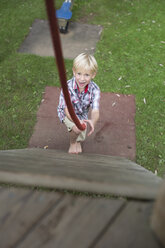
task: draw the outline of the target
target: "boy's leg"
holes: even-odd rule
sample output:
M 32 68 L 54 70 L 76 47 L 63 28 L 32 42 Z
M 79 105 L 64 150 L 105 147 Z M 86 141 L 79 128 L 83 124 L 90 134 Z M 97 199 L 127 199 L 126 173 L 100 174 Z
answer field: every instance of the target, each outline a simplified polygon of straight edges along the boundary
M 86 137 L 86 128 L 84 131 L 80 131 L 76 126 L 73 126 L 72 131 L 73 132 L 77 133 L 78 137 L 77 135 L 76 143 L 76 147 L 77 153 L 81 153 L 82 152 L 81 141 L 82 143 L 85 139 Z
M 69 132 L 70 136 L 70 146 L 68 152 L 71 153 L 81 153 L 82 151 L 81 145 L 80 142 L 77 141 L 78 136 L 79 138 L 80 133 L 81 133 L 79 129 L 74 125 L 72 129 L 73 130 Z
M 75 125 L 75 124 L 66 117 L 65 116 L 64 123 L 66 126 L 69 132 L 70 136 L 70 146 L 68 152 L 71 153 L 81 153 L 82 151 L 81 144 L 79 143 L 85 139 L 85 136 L 80 133 L 82 133 Z

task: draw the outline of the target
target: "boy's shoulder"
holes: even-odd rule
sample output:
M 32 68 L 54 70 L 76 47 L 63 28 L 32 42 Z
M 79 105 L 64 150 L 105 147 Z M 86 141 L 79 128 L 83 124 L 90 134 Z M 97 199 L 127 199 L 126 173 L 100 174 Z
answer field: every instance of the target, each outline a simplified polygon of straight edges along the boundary
M 74 86 L 74 77 L 70 79 L 67 81 L 67 84 L 69 88 L 73 88 Z
M 93 90 L 97 90 L 100 91 L 100 89 L 98 85 L 93 81 L 91 81 L 89 85 L 89 89 Z

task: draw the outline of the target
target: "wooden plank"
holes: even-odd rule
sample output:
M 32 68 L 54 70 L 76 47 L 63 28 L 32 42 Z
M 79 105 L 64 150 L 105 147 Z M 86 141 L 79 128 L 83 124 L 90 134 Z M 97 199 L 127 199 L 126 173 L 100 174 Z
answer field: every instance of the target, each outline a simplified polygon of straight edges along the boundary
M 150 219 L 153 203 L 145 202 L 129 202 L 120 214 L 115 220 L 113 224 L 109 226 L 109 227 L 105 233 L 101 238 L 101 239 L 96 241 L 94 245 L 91 247 L 100 248 L 110 248 L 108 247 L 115 248 L 126 248 L 130 247 L 139 248 L 144 248 L 148 247 L 153 248 L 158 248 L 160 247 L 153 235 L 153 234 L 150 228 Z
M 98 154 L 87 154 L 87 153 L 76 155 L 72 155 L 71 153 L 68 157 L 68 153 L 58 150 L 49 150 L 51 149 L 46 150 L 34 148 L 32 149 L 26 148 L 28 149 L 6 150 L 2 150 L 0 151 L 0 155 L 7 153 L 8 155 L 9 156 L 13 158 L 17 156 L 20 158 L 24 158 L 24 156 L 29 156 L 30 153 L 33 157 L 29 157 L 29 160 L 33 159 L 34 160 L 36 153 L 36 160 L 39 153 L 43 160 L 44 159 L 46 158 L 59 160 L 63 159 L 64 161 L 69 159 L 69 161 L 76 162 L 81 162 L 85 160 L 89 162 L 94 163 L 97 165 L 103 164 L 101 165 L 109 166 L 117 168 L 124 164 L 124 167 L 128 169 L 135 169 L 144 171 L 148 171 L 145 168 L 139 165 L 132 161 L 122 157 L 111 156 Z
M 38 185 L 48 187 L 64 188 L 73 190 L 94 192 L 97 193 L 107 193 L 115 195 L 120 195 L 143 199 L 153 199 L 156 197 L 158 189 L 160 185 L 161 179 L 135 163 L 123 158 L 114 157 L 103 155 L 102 156 L 90 154 L 86 155 L 69 155 L 66 153 L 53 150 L 33 149 L 26 149 L 24 150 L 4 151 L 0 152 L 0 181 L 5 182 L 18 183 L 30 185 Z
M 61 196 L 57 194 L 48 194 L 44 192 L 40 193 L 38 192 L 34 192 L 30 190 L 16 189 L 11 188 L 9 189 L 5 189 L 0 192 L 0 247 L 15 247 L 15 245 L 26 233 L 30 231 L 30 230 L 39 220 L 43 218 L 47 212 L 59 202 Z
M 165 247 L 165 179 L 162 184 L 159 192 L 155 203 L 151 220 L 151 227 L 157 237 L 164 247 Z
M 124 200 L 100 199 L 94 199 L 75 197 L 66 195 L 60 203 L 40 222 L 38 224 L 26 237 L 20 244 L 17 248 L 32 247 L 50 247 L 55 248 L 64 247 L 71 248 L 75 247 L 84 248 L 89 247 L 101 232 L 103 232 L 106 227 L 113 218 L 120 210 L 125 202 Z
M 157 182 L 161 181 L 154 175 L 149 173 L 145 173 L 147 172 L 142 170 L 142 171 L 133 170 L 126 170 L 123 165 L 121 168 L 117 168 L 109 166 L 105 166 L 101 164 L 97 165 L 97 164 L 88 163 L 88 161 L 80 161 L 75 163 L 75 161 L 65 160 L 65 162 L 62 158 L 58 161 L 57 159 L 50 160 L 50 158 L 42 159 L 39 157 L 36 162 L 36 160 L 32 157 L 30 162 L 29 160 L 25 161 L 23 157 L 20 161 L 20 157 L 15 157 L 10 160 L 9 158 L 5 159 L 5 161 L 2 161 L 3 165 L 4 166 L 0 168 L 5 171 L 9 171 L 12 169 L 13 171 L 17 171 L 17 170 L 36 174 L 38 172 L 42 174 L 43 173 L 47 172 L 48 175 L 51 171 L 51 175 L 58 175 L 67 176 L 72 175 L 78 178 L 82 176 L 79 172 L 80 172 L 85 176 L 89 175 L 89 171 L 90 173 L 94 168 L 95 170 L 95 178 L 93 179 L 99 180 L 100 177 L 103 177 L 105 181 L 110 179 L 109 178 L 111 177 L 112 181 L 115 177 L 115 181 L 118 177 L 121 180 L 128 179 L 129 175 L 130 176 L 129 180 L 135 181 L 137 177 L 137 175 L 140 176 L 137 180 L 143 182 L 143 178 L 145 177 L 145 179 L 150 179 L 145 183 L 152 183 L 153 181 Z M 111 174 L 107 174 L 110 170 Z M 90 178 L 93 174 L 89 176 Z
M 18 164 L 27 162 L 24 160 L 28 160 L 27 163 L 32 165 L 36 162 L 40 162 L 39 167 L 40 165 L 40 168 L 50 169 L 48 168 L 60 167 L 60 168 L 64 165 L 67 167 L 72 167 L 76 165 L 75 169 L 78 168 L 86 166 L 87 168 L 90 166 L 94 166 L 98 170 L 102 171 L 102 169 L 115 169 L 115 171 L 118 169 L 124 171 L 127 169 L 130 169 L 130 172 L 140 171 L 145 172 L 145 176 L 149 176 L 151 178 L 156 181 L 160 181 L 160 178 L 157 177 L 152 173 L 148 171 L 142 167 L 126 159 L 115 157 L 108 156 L 101 157 L 105 158 L 102 162 L 100 161 L 96 160 L 95 161 L 93 156 L 89 157 L 89 155 L 87 156 L 82 155 L 80 156 L 73 155 L 69 155 L 65 153 L 58 153 L 56 150 L 56 154 L 54 151 L 38 149 L 34 150 L 30 149 L 26 149 L 24 150 L 20 150 L 8 151 L 0 153 L 1 159 L 1 160 L 5 159 L 1 163 L 2 167 L 3 166 L 5 162 L 7 166 L 7 163 L 14 163 L 14 162 Z M 45 163 L 46 163 L 50 166 L 45 168 Z M 54 155 L 52 156 L 49 155 Z M 108 161 L 107 158 L 108 157 Z
M 32 191 L 22 190 L 17 191 L 19 190 L 9 187 L 11 188 L 1 188 L 0 193 L 0 219 L 1 227 L 4 220 L 5 222 L 5 218 L 7 218 L 10 213 L 10 211 L 11 209 L 25 198 L 25 199 L 31 196 L 32 195 Z M 18 193 L 19 191 L 19 195 Z

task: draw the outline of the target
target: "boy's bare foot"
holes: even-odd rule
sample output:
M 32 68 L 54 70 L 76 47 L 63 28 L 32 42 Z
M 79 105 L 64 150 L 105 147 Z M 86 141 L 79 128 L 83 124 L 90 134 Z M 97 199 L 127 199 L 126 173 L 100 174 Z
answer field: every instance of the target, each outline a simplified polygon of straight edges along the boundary
M 77 128 L 75 125 L 70 133 L 70 146 L 68 152 L 68 153 L 73 154 L 77 154 L 82 152 L 82 150 L 80 142 L 77 142 L 77 139 L 81 131 L 77 129 Z
M 77 142 L 77 153 L 82 153 L 81 143 L 79 142 Z
M 73 154 L 77 154 L 77 142 L 75 143 L 71 143 L 69 148 L 68 153 Z
M 69 148 L 68 153 L 73 154 L 77 154 L 82 152 L 82 150 L 80 142 L 74 142 L 76 143 L 71 143 Z

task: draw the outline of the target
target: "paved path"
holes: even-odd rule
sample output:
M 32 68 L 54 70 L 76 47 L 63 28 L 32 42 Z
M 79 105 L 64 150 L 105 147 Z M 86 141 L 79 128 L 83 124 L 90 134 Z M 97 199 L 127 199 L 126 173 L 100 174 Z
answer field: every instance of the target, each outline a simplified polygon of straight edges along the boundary
M 60 34 L 60 35 L 64 58 L 67 58 L 72 59 L 82 52 L 87 52 L 93 54 L 95 50 L 96 44 L 99 40 L 101 35 L 102 29 L 102 27 L 98 25 L 93 25 L 80 23 L 76 23 L 70 22 L 69 26 L 69 30 L 67 34 Z M 27 53 L 34 54 L 42 56 L 54 56 L 54 53 L 51 41 L 50 33 L 48 23 L 46 20 L 42 20 L 36 19 L 33 24 L 28 35 L 22 44 L 19 50 L 19 52 L 23 53 Z
M 101 93 L 100 114 L 100 120 L 96 126 L 96 130 L 94 134 L 87 138 L 83 145 L 83 152 L 88 153 L 92 153 L 126 157 L 132 160 L 135 160 L 136 152 L 135 122 L 134 120 L 135 114 L 135 97 L 132 95 L 126 95 L 110 93 Z M 69 145 L 69 140 L 68 133 L 64 125 L 60 123 L 57 114 L 57 107 L 59 99 L 60 89 L 57 87 L 46 87 L 42 102 L 38 111 L 37 116 L 37 122 L 34 128 L 33 134 L 29 142 L 29 147 L 38 147 L 43 148 L 48 145 L 48 149 L 59 149 L 67 152 Z

